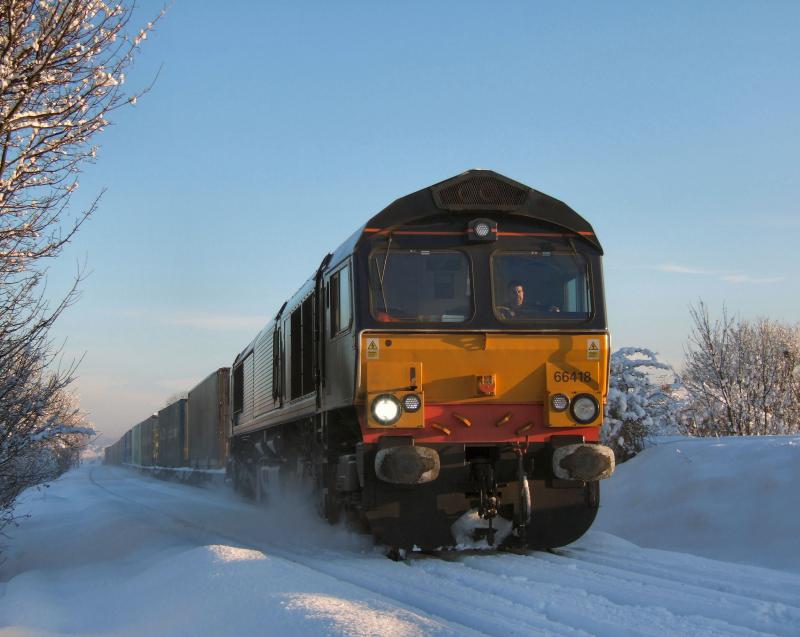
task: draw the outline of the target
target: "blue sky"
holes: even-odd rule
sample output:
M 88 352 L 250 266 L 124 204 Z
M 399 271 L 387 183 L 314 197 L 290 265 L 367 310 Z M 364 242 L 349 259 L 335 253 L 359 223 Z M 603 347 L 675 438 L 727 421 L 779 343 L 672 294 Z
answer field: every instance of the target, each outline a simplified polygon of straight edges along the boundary
M 148 39 L 127 81 L 132 90 L 146 85 L 159 72 L 154 88 L 134 106 L 115 115 L 115 125 L 101 135 L 98 161 L 83 172 L 74 211 L 106 187 L 100 210 L 51 269 L 50 290 L 56 296 L 82 261 L 90 271 L 80 302 L 67 312 L 54 333 L 68 358 L 84 356 L 75 388 L 100 429 L 113 437 L 161 406 L 171 394 L 189 388 L 215 368 L 227 364 L 332 248 L 393 199 L 473 167 L 491 168 L 567 202 L 593 224 L 605 249 L 607 299 L 613 346 L 645 345 L 679 368 L 689 328 L 688 306 L 702 297 L 712 308 L 794 322 L 800 317 L 797 256 L 800 125 L 800 47 L 796 46 L 800 7 L 796 2 L 549 3 L 405 2 L 228 2 L 223 12 L 213 3 L 176 1 Z M 158 12 L 161 4 L 143 0 L 137 12 L 141 23 Z

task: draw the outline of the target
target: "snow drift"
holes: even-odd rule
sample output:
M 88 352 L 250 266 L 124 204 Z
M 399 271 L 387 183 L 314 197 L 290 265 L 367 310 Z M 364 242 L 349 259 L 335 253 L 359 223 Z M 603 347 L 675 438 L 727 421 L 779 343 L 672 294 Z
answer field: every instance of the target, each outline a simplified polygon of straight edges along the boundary
M 601 485 L 601 509 L 593 527 L 629 540 L 640 546 L 691 553 L 716 559 L 800 572 L 800 508 L 798 504 L 798 486 L 800 482 L 800 436 L 769 436 L 764 437 L 687 438 L 675 437 L 648 449 L 617 468 L 617 473 Z

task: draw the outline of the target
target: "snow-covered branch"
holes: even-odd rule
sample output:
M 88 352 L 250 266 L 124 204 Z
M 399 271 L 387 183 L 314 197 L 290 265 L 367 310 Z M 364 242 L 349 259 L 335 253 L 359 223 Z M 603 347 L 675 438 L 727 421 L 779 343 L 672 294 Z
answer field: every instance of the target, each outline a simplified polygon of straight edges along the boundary
M 94 136 L 105 128 L 113 111 L 130 103 L 138 94 L 124 94 L 125 70 L 131 63 L 141 41 L 153 27 L 152 22 L 135 34 L 127 35 L 132 6 L 125 3 L 110 4 L 96 0 L 56 0 L 46 1 L 0 0 L 0 190 L 0 281 L 33 265 L 39 258 L 55 256 L 91 212 L 86 210 L 71 227 L 62 227 L 61 216 L 77 183 L 77 177 L 82 165 L 96 156 L 96 147 L 91 143 Z
M 78 299 L 79 271 L 72 287 L 59 302 L 49 303 L 45 294 L 45 260 L 57 256 L 97 206 L 97 200 L 67 221 L 66 212 L 81 168 L 96 157 L 95 137 L 107 126 L 114 110 L 131 104 L 140 93 L 124 94 L 125 72 L 154 23 L 131 32 L 132 1 L 106 2 L 100 0 L 0 0 L 0 529 L 12 519 L 14 500 L 22 489 L 57 475 L 77 459 L 78 448 L 93 432 L 68 390 L 76 367 L 59 365 L 58 352 L 50 340 L 50 329 L 64 310 Z

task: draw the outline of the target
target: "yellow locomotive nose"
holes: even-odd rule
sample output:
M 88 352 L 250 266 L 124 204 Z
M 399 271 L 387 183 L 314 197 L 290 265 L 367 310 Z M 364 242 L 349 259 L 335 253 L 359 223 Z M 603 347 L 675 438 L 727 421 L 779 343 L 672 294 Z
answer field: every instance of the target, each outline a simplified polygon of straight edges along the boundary
M 366 441 L 376 440 L 389 431 L 405 430 L 417 440 L 477 441 L 546 440 L 558 430 L 569 429 L 589 440 L 597 440 L 599 427 L 602 423 L 607 352 L 607 338 L 586 335 L 409 333 L 383 333 L 363 335 L 359 387 L 364 416 Z

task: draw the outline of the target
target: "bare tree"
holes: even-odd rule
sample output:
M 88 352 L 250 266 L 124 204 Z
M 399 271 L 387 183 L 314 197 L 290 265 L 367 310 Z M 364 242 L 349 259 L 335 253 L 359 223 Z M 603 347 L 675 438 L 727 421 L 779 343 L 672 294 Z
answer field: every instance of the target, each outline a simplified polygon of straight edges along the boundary
M 724 307 L 721 319 L 712 320 L 704 303 L 700 302 L 697 308 L 691 307 L 693 327 L 686 355 L 685 385 L 691 396 L 690 408 L 686 411 L 688 432 L 704 435 L 760 435 L 793 433 L 800 430 L 800 402 L 797 390 L 797 364 L 800 360 L 800 325 L 791 326 L 764 318 L 748 321 L 730 316 Z
M 96 0 L 0 0 L 0 529 L 10 516 L 17 493 L 40 475 L 38 450 L 66 448 L 89 430 L 67 405 L 64 390 L 71 381 L 75 366 L 56 366 L 57 352 L 49 338 L 49 329 L 65 308 L 76 300 L 79 278 L 58 304 L 47 303 L 43 288 L 46 261 L 58 255 L 86 219 L 95 211 L 97 201 L 68 220 L 68 206 L 82 166 L 96 156 L 95 136 L 109 124 L 109 114 L 137 98 L 123 93 L 124 72 L 153 23 L 132 34 L 128 26 L 134 6 L 126 2 L 111 4 Z

